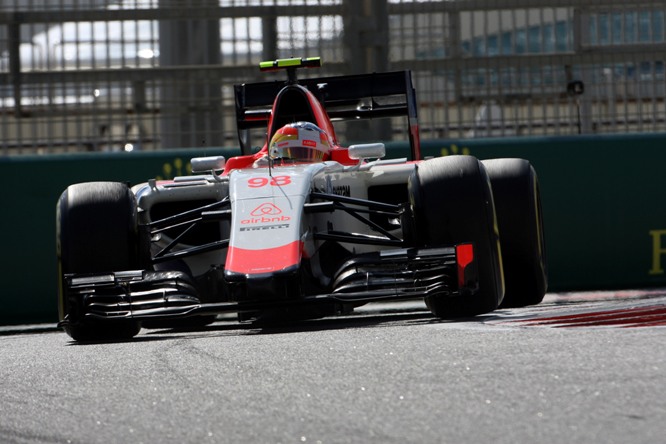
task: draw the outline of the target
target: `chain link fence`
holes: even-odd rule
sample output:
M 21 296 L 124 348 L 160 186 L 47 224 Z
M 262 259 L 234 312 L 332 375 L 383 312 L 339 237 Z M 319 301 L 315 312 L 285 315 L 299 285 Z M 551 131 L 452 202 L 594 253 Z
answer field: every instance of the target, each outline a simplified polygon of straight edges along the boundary
M 296 56 L 322 56 L 323 68 L 302 72 L 303 77 L 412 69 L 419 102 L 419 116 L 422 138 L 463 138 L 666 131 L 665 75 L 666 43 L 666 6 L 663 1 L 575 0 L 452 0 L 448 1 L 358 0 L 6 0 L 0 4 L 0 155 L 93 151 L 144 150 L 183 147 L 238 146 L 232 85 L 239 83 L 280 78 L 258 73 L 259 61 Z M 405 141 L 404 125 L 379 125 L 379 129 L 361 124 L 341 129 L 349 140 L 363 137 Z M 252 143 L 262 145 L 262 134 Z

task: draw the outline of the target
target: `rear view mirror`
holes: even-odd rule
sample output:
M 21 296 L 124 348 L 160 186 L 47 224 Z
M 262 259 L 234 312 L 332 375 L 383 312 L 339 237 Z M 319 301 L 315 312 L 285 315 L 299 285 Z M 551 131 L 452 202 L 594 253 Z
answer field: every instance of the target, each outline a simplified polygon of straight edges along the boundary
M 196 174 L 213 172 L 223 170 L 225 165 L 225 156 L 212 156 L 210 157 L 200 157 L 191 159 L 191 165 L 192 173 Z
M 382 158 L 386 155 L 385 149 L 385 145 L 382 143 L 370 143 L 368 144 L 363 144 L 351 145 L 348 149 L 348 154 L 351 159 L 359 160 L 360 159 L 375 158 L 377 159 Z

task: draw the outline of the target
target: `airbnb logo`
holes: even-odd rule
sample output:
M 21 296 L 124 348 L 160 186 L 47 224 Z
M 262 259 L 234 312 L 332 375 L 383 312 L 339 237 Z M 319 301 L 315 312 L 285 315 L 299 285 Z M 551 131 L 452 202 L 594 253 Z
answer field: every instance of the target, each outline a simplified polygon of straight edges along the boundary
M 281 214 L 282 212 L 278 207 L 273 204 L 269 203 L 264 203 L 253 210 L 250 214 L 255 217 L 264 216 L 272 216 Z

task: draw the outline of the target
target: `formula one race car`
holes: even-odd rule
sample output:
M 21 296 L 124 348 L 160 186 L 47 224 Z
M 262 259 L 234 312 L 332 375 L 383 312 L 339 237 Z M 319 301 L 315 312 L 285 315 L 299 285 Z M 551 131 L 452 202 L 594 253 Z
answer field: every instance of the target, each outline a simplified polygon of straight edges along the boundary
M 153 180 L 130 188 L 124 183 L 98 182 L 73 184 L 62 193 L 57 206 L 57 255 L 59 267 L 59 325 L 75 340 L 125 339 L 137 335 L 141 327 L 203 326 L 213 322 L 219 313 L 234 312 L 241 322 L 270 323 L 309 319 L 351 312 L 355 307 L 375 301 L 423 298 L 434 316 L 445 319 L 473 316 L 506 307 L 540 303 L 547 287 L 543 229 L 537 176 L 528 161 L 520 159 L 479 160 L 471 156 L 450 156 L 421 160 L 415 97 L 410 71 L 297 80 L 297 68 L 319 66 L 319 58 L 277 60 L 260 64 L 262 70 L 286 70 L 289 80 L 235 85 L 236 111 L 242 155 L 226 160 L 222 157 L 194 158 L 191 162 L 193 175 L 166 181 Z M 331 121 L 396 116 L 407 118 L 412 159 L 383 160 L 386 147 L 381 143 L 341 146 Z M 253 154 L 246 133 L 257 127 L 267 128 L 266 144 Z

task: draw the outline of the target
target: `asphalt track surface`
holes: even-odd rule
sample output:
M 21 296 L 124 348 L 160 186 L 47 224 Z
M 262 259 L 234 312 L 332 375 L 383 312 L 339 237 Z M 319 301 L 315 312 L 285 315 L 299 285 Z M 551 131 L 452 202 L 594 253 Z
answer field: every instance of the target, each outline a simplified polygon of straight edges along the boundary
M 76 344 L 49 325 L 0 328 L 0 443 L 511 443 L 666 443 L 666 290 L 549 294 L 540 306 L 499 311 L 486 316 L 455 322 L 436 322 L 419 302 L 365 306 L 351 316 L 310 321 L 286 328 L 256 329 L 223 318 L 203 331 L 143 330 L 135 340 L 121 343 Z

